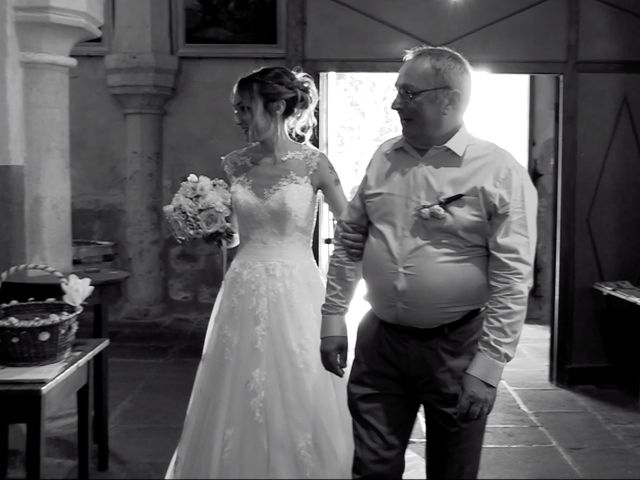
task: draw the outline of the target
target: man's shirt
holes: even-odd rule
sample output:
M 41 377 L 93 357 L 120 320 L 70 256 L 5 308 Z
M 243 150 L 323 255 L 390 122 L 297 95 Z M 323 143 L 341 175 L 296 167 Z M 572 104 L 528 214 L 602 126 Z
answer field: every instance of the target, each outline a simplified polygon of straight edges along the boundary
M 529 291 L 531 287 L 536 241 L 537 194 L 527 172 L 508 152 L 489 142 L 475 138 L 462 127 L 445 145 L 433 147 L 422 157 L 400 136 L 382 144 L 373 156 L 357 192 L 340 221 L 366 227 L 368 231 L 361 266 L 373 312 L 383 321 L 421 328 L 430 328 L 455 321 L 474 308 L 487 306 L 486 317 L 478 351 L 467 372 L 493 385 L 498 385 L 505 364 L 513 357 L 525 318 Z M 322 308 L 322 336 L 346 335 L 345 315 L 360 275 L 360 264 L 348 259 L 337 237 L 329 266 L 325 304 Z M 424 219 L 417 212 L 421 206 L 434 204 L 457 193 L 463 196 L 445 206 L 445 217 Z

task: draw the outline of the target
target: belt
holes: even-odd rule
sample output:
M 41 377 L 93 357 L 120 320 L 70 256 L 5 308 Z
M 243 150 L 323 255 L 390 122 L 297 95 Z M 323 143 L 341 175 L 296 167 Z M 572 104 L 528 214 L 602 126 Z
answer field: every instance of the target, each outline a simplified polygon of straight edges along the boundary
M 385 321 L 381 321 L 382 325 L 386 328 L 400 334 L 407 335 L 415 338 L 424 339 L 432 338 L 443 335 L 458 328 L 459 328 L 483 312 L 487 307 L 482 307 L 471 310 L 460 318 L 452 322 L 431 328 L 421 328 L 390 323 Z

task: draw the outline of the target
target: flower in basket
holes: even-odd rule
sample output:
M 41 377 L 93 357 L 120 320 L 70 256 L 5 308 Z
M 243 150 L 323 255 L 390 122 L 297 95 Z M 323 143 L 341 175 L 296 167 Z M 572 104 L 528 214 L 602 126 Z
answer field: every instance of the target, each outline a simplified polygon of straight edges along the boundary
M 70 274 L 68 278 L 61 281 L 61 287 L 64 293 L 63 301 L 72 306 L 80 306 L 84 301 L 94 290 L 94 286 L 90 286 L 91 279 L 86 277 L 81 279 L 74 274 Z
M 234 231 L 227 219 L 231 212 L 231 194 L 225 181 L 220 179 L 212 179 L 203 175 L 190 174 L 186 180 L 182 182 L 178 191 L 174 196 L 171 203 L 163 207 L 163 212 L 175 238 L 180 242 L 197 238 L 213 239 L 220 244 L 229 242 L 233 236 Z
M 443 198 L 437 202 L 431 204 L 423 205 L 417 208 L 417 213 L 422 219 L 427 220 L 432 218 L 437 219 L 441 219 L 445 217 L 447 212 L 446 206 L 456 200 L 463 197 L 465 194 L 457 194 L 444 198 Z

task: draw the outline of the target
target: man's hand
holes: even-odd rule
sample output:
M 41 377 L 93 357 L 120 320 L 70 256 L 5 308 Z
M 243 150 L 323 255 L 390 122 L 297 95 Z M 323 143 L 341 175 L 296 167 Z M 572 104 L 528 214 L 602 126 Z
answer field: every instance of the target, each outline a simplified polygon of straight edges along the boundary
M 461 395 L 457 407 L 457 418 L 464 422 L 471 422 L 489 414 L 493 407 L 496 398 L 497 388 L 472 375 L 465 373 L 463 379 Z
M 321 339 L 321 344 L 320 349 L 322 364 L 326 370 L 340 377 L 343 377 L 347 362 L 348 336 L 329 336 Z
M 366 237 L 368 232 L 366 228 L 344 222 L 339 222 L 338 229 L 339 240 L 349 258 L 354 261 L 358 261 L 362 259 Z

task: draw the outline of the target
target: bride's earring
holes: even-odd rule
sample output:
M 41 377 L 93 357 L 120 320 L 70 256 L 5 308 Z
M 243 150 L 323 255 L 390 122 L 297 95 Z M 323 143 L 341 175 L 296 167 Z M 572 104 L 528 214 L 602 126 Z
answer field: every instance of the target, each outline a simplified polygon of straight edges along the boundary
M 282 117 L 285 107 L 285 103 L 283 100 L 275 101 L 269 105 L 269 107 L 270 113 L 275 117 Z

